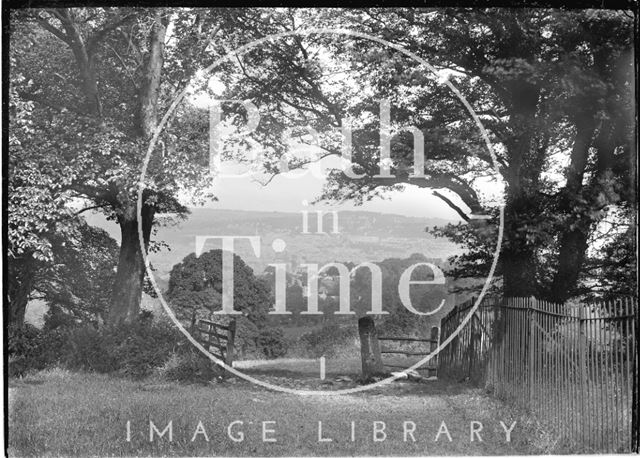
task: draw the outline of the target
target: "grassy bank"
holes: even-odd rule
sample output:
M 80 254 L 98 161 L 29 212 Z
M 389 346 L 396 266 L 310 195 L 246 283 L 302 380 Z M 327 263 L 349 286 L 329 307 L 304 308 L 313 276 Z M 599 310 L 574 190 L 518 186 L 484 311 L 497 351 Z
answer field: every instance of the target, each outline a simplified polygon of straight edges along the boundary
M 206 385 L 185 385 L 148 380 L 139 382 L 92 374 L 81 374 L 52 370 L 9 382 L 9 452 L 11 456 L 164 455 L 178 456 L 227 455 L 287 456 L 296 455 L 437 455 L 544 453 L 534 434 L 517 424 L 512 433 L 512 442 L 507 442 L 499 420 L 508 425 L 517 418 L 498 403 L 474 390 L 461 386 L 448 387 L 438 382 L 427 384 L 395 384 L 385 389 L 356 395 L 323 397 L 290 395 L 268 391 L 238 380 Z M 172 420 L 173 440 L 168 441 L 168 435 L 149 441 L 150 420 L 161 432 Z M 471 420 L 482 422 L 481 441 L 469 441 Z M 386 440 L 373 441 L 374 421 L 385 422 Z M 415 422 L 414 443 L 410 435 L 404 440 L 404 422 Z M 323 438 L 332 438 L 331 442 L 318 442 L 318 421 L 323 422 Z M 434 441 L 443 420 L 453 441 L 444 434 Z M 243 421 L 232 426 L 232 434 L 236 440 L 244 433 L 243 441 L 234 441 L 228 436 L 227 428 L 233 421 Z M 192 440 L 200 422 L 210 441 L 201 433 Z M 275 438 L 276 442 L 263 441 L 263 427 L 268 430 L 266 439 Z M 355 422 L 355 440 L 351 440 L 351 421 Z M 127 420 L 131 426 L 131 438 L 127 441 Z

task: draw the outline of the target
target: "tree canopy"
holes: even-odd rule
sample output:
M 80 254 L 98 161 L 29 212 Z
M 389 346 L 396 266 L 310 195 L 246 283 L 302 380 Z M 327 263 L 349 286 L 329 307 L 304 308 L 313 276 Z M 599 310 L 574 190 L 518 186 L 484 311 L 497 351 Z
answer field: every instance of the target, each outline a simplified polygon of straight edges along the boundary
M 293 159 L 276 148 L 266 152 L 265 171 L 275 174 L 329 155 L 343 155 L 342 119 L 353 125 L 351 167 L 333 170 L 321 199 L 362 201 L 411 184 L 431 191 L 472 224 L 465 228 L 447 228 L 438 233 L 465 242 L 470 251 L 458 259 L 457 274 L 487 274 L 497 237 L 497 207 L 504 204 L 505 224 L 499 271 L 505 295 L 546 297 L 561 302 L 577 292 L 589 247 L 604 217 L 635 199 L 635 171 L 633 56 L 633 19 L 623 11 L 523 9 L 367 9 L 361 10 L 327 10 L 320 13 L 290 13 L 292 19 L 282 27 L 286 30 L 315 26 L 347 26 L 397 44 L 427 60 L 436 69 L 435 75 L 398 51 L 366 38 L 312 34 L 280 39 L 264 48 L 238 57 L 240 71 L 226 79 L 229 97 L 247 96 L 266 105 L 256 137 L 298 130 L 299 140 L 315 148 L 311 158 Z M 472 116 L 442 81 L 446 78 L 460 91 L 488 131 L 496 159 L 494 165 Z M 491 179 L 504 189 L 503 197 L 482 196 L 481 183 Z M 390 101 L 390 133 L 382 132 L 380 99 Z M 425 164 L 415 164 L 414 139 L 425 139 Z M 382 158 L 380 143 L 390 142 L 390 158 Z M 273 84 L 282 89 L 278 95 L 260 96 Z M 487 224 L 478 224 L 470 215 L 493 216 Z M 261 64 L 259 72 L 249 70 L 258 60 Z M 254 35 L 266 34 L 267 30 L 255 29 Z M 456 234 L 466 233 L 464 240 Z
M 178 264 L 173 267 L 170 274 L 167 297 L 183 319 L 191 320 L 195 313 L 196 318 L 209 318 L 213 317 L 212 313 L 222 309 L 222 289 L 223 279 L 222 250 L 214 249 L 197 256 L 193 253 L 187 256 Z M 265 280 L 255 276 L 252 269 L 238 255 L 233 254 L 233 273 L 234 285 L 233 290 L 234 310 L 239 310 L 252 322 L 261 324 L 265 321 L 271 302 L 270 288 Z
M 341 167 L 331 172 L 320 200 L 361 202 L 407 186 L 418 186 L 442 199 L 469 224 L 438 229 L 437 233 L 464 244 L 468 252 L 457 258 L 453 272 L 460 276 L 486 276 L 495 248 L 498 208 L 504 204 L 504 239 L 497 273 L 505 295 L 538 296 L 560 301 L 588 289 L 589 279 L 606 273 L 617 286 L 615 265 L 631 266 L 635 244 L 636 173 L 633 18 L 624 11 L 603 10 L 416 8 L 315 9 L 205 8 L 88 8 L 25 9 L 12 11 L 10 32 L 9 251 L 13 280 L 8 292 L 12 320 L 20 321 L 34 285 L 35 272 L 51 264 L 54 241 L 79 227 L 76 213 L 91 208 L 100 210 L 120 226 L 121 242 L 107 320 L 114 325 L 137 316 L 144 283 L 144 256 L 163 215 L 186 215 L 189 206 L 212 198 L 209 162 L 209 118 L 194 98 L 248 100 L 260 109 L 260 124 L 250 136 L 240 134 L 249 114 L 241 104 L 224 104 L 222 125 L 233 134 L 225 140 L 224 157 L 256 164 L 269 177 L 329 156 L 345 156 Z M 298 33 L 313 27 L 339 27 L 381 38 L 428 61 L 436 73 L 383 43 L 345 34 Z M 187 89 L 187 96 L 171 115 L 150 158 L 144 180 L 139 177 L 151 136 L 176 96 Z M 225 61 L 210 76 L 202 71 L 219 58 L 251 41 L 282 33 L 288 36 L 266 41 Z M 451 81 L 488 131 L 497 163 L 492 160 L 474 119 L 444 81 Z M 416 161 L 415 145 L 424 141 L 425 161 Z M 385 107 L 379 100 L 389 100 L 389 127 L 381 120 Z M 499 191 L 497 197 L 482 192 L 491 181 Z M 344 124 L 352 126 L 350 141 L 345 140 Z M 141 221 L 137 211 L 138 194 L 142 194 Z M 481 223 L 470 215 L 489 216 Z M 141 229 L 144 244 L 140 247 L 137 229 Z M 259 153 L 258 161 L 245 153 Z

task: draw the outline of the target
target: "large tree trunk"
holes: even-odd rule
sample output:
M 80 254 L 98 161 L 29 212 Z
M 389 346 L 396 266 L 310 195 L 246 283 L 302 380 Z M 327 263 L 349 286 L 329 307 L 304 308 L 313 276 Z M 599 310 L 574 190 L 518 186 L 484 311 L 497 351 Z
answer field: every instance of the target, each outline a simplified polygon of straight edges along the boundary
M 25 316 L 26 312 L 26 308 L 28 304 L 28 296 L 21 295 L 18 299 L 14 298 L 9 304 L 9 326 L 18 327 L 22 327 L 24 324 Z
M 562 227 L 559 239 L 558 264 L 551 286 L 548 299 L 558 303 L 563 303 L 574 293 L 585 257 L 591 225 L 588 215 L 575 215 Z M 586 107 L 587 111 L 576 118 L 576 134 L 572 148 L 570 164 L 567 170 L 567 181 L 562 193 L 558 211 L 569 215 L 574 212 L 579 200 L 582 196 L 584 174 L 586 169 L 589 148 L 592 143 L 595 126 L 595 112 Z
M 8 262 L 8 271 L 9 275 L 6 300 L 8 304 L 8 324 L 11 326 L 22 327 L 24 323 L 25 314 L 28 303 L 35 284 L 36 267 L 31 262 L 20 259 L 13 259 Z
M 8 295 L 8 304 L 9 310 L 8 323 L 10 326 L 21 327 L 23 326 L 27 307 L 32 289 L 33 282 L 28 279 L 18 279 L 14 277 L 9 280 Z
M 588 245 L 588 240 L 590 229 L 590 224 L 586 223 L 580 227 L 562 234 L 560 241 L 560 248 L 558 256 L 558 267 L 552 283 L 550 294 L 550 299 L 555 302 L 562 303 L 571 297 L 575 291 L 585 258 Z
M 503 277 L 503 293 L 505 297 L 527 297 L 536 295 L 537 291 L 535 256 L 534 249 L 527 240 L 525 231 L 521 230 L 525 216 L 519 218 L 520 213 L 512 206 L 507 204 L 505 214 L 505 226 L 503 246 L 502 251 L 500 255 L 502 263 Z
M 118 219 L 121 231 L 121 244 L 116 276 L 113 289 L 107 324 L 112 326 L 133 321 L 139 313 L 145 274 L 145 267 L 142 249 L 147 250 L 154 216 L 154 210 L 147 206 L 143 206 L 142 213 L 142 227 L 144 247 L 141 247 L 139 238 L 138 225 L 135 208 L 130 208 L 125 214 Z
M 115 189 L 91 191 L 89 197 L 98 199 L 98 204 L 104 204 L 105 195 L 108 195 L 108 202 L 117 213 L 122 236 L 121 250 L 111 302 L 111 309 L 106 322 L 113 324 L 135 318 L 138 313 L 144 277 L 144 266 L 141 249 L 138 240 L 138 223 L 135 208 L 135 197 L 131 191 L 132 183 L 123 182 L 118 184 Z M 102 123 L 103 113 L 97 68 L 94 61 L 96 51 L 107 35 L 121 25 L 135 18 L 134 14 L 121 15 L 92 34 L 87 34 L 86 26 L 73 9 L 63 8 L 48 10 L 48 16 L 37 14 L 36 19 L 44 28 L 68 45 L 74 55 L 81 83 L 80 87 L 89 114 Z M 153 10 L 154 21 L 150 31 L 143 64 L 140 73 L 140 82 L 137 111 L 131 126 L 130 132 L 144 142 L 152 138 L 157 122 L 158 103 L 164 58 L 164 51 L 166 32 L 169 21 L 169 16 L 163 7 Z M 142 225 L 145 236 L 145 250 L 153 221 L 154 210 L 145 207 Z M 49 18 L 53 18 L 62 25 L 61 29 L 51 23 Z
M 550 299 L 557 302 L 564 302 L 575 293 L 585 260 L 589 237 L 593 228 L 599 219 L 598 214 L 607 204 L 614 203 L 618 196 L 607 191 L 606 182 L 613 165 L 613 154 L 617 145 L 615 138 L 616 120 L 615 107 L 609 109 L 609 118 L 602 121 L 598 127 L 598 134 L 593 138 L 595 128 L 594 113 L 589 112 L 582 123 L 577 123 L 577 132 L 572 153 L 563 199 L 558 209 L 569 216 L 569 220 L 564 224 L 559 240 L 558 266 L 551 285 Z M 597 167 L 588 185 L 584 187 L 582 183 L 590 145 L 595 148 L 597 156 Z M 581 207 L 585 207 L 585 202 L 587 207 L 577 212 Z
M 109 325 L 116 325 L 122 322 L 130 322 L 138 316 L 142 294 L 145 271 L 144 262 L 139 241 L 138 224 L 135 205 L 125 201 L 123 205 L 125 209 L 119 219 L 122 237 L 121 248 L 109 315 L 107 321 Z M 162 8 L 155 11 L 155 21 L 149 37 L 149 49 L 145 62 L 143 74 L 144 79 L 140 89 L 136 127 L 137 134 L 143 139 L 148 141 L 153 135 L 156 127 L 159 92 L 163 63 L 164 42 L 168 20 Z M 155 210 L 145 205 L 142 210 L 142 229 L 144 237 L 144 247 L 145 253 L 148 246 Z
M 503 268 L 503 292 L 505 297 L 528 297 L 536 294 L 537 290 L 535 254 L 536 243 L 534 235 L 536 225 L 538 224 L 539 206 L 537 202 L 540 172 L 543 164 L 545 145 L 538 136 L 536 118 L 540 89 L 526 81 L 520 81 L 510 89 L 512 112 L 510 119 L 511 137 L 505 141 L 509 162 L 505 177 L 508 184 L 506 194 L 504 235 L 503 246 L 500 254 Z
M 615 203 L 619 197 L 607 191 L 605 183 L 614 166 L 614 150 L 627 144 L 632 150 L 635 146 L 634 137 L 628 133 L 634 124 L 632 110 L 626 110 L 619 100 L 624 99 L 625 78 L 632 69 L 631 50 L 619 55 L 613 54 L 604 48 L 594 54 L 594 68 L 604 81 L 613 81 L 610 91 L 604 99 L 604 106 L 598 98 L 584 101 L 584 112 L 575 117 L 576 133 L 563 199 L 560 205 L 560 211 L 570 216 L 570 220 L 562 227 L 559 243 L 558 264 L 550 292 L 551 299 L 558 302 L 564 302 L 575 293 L 584 263 L 590 234 L 599 219 L 597 211 L 601 210 L 608 204 Z M 595 148 L 597 156 L 597 167 L 587 186 L 582 185 L 590 146 Z M 632 169 L 631 192 L 626 193 L 624 189 L 616 190 L 632 203 L 635 198 L 635 169 Z M 576 210 L 586 205 L 586 209 L 576 215 Z M 606 116 L 598 115 L 599 110 L 604 110 Z M 636 154 L 631 154 L 632 162 Z M 603 118 L 597 123 L 597 117 Z

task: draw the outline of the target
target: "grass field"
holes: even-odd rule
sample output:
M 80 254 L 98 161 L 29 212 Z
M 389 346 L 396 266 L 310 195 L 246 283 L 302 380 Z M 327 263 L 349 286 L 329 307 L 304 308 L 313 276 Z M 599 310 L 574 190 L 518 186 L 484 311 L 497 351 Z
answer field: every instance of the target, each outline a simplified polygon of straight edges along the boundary
M 396 382 L 386 387 L 353 395 L 327 396 L 298 396 L 269 391 L 236 378 L 207 385 L 187 385 L 151 379 L 139 382 L 95 374 L 82 374 L 53 370 L 9 381 L 9 456 L 115 456 L 165 455 L 176 456 L 231 455 L 235 456 L 360 455 L 466 455 L 542 453 L 550 451 L 538 431 L 500 403 L 463 384 L 448 385 L 440 381 L 420 383 Z M 149 441 L 150 420 L 161 431 L 172 421 L 172 441 L 166 436 Z M 470 441 L 471 421 L 482 422 L 481 440 Z M 374 422 L 384 422 L 385 440 L 374 441 Z M 282 374 L 263 371 L 253 372 L 258 377 L 285 378 Z M 508 426 L 517 421 L 508 443 L 500 421 Z M 452 441 L 444 433 L 434 440 L 444 420 Z M 332 438 L 331 442 L 318 440 L 318 421 L 323 425 L 323 438 Z M 233 421 L 242 422 L 231 426 L 231 436 L 237 440 L 244 433 L 243 441 L 234 441 L 226 430 Z M 405 421 L 415 423 L 415 432 L 404 437 L 404 429 L 411 430 L 413 426 Z M 270 430 L 265 437 L 276 442 L 263 441 L 263 428 Z M 130 424 L 130 441 L 126 441 L 128 420 Z M 351 422 L 355 422 L 355 434 L 351 437 Z M 192 440 L 201 421 L 201 432 Z M 340 365 L 329 362 L 328 369 Z

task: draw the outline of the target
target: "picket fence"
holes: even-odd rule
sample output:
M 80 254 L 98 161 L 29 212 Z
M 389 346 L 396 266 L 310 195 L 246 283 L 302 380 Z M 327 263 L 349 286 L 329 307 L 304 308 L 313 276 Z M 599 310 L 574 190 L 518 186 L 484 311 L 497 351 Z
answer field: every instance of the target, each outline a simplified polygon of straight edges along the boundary
M 629 452 L 638 448 L 638 416 L 637 393 L 638 363 L 636 337 L 638 333 L 638 298 L 623 297 L 605 302 L 571 302 L 556 304 L 532 298 L 509 298 L 489 297 L 484 299 L 463 329 L 439 355 L 439 376 L 459 381 L 468 380 L 489 390 L 502 399 L 526 409 L 560 441 L 564 441 L 576 450 L 606 452 Z M 475 304 L 475 298 L 455 307 L 441 322 L 441 341 L 445 341 L 456 330 Z

